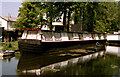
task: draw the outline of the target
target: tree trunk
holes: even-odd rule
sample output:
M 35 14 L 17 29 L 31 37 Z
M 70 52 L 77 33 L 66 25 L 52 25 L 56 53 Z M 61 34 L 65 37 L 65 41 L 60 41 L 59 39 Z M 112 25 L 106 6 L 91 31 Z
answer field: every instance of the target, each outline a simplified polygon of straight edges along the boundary
M 120 0 L 118 3 L 118 28 L 120 31 Z
M 83 24 L 83 7 L 80 8 L 81 18 L 81 31 L 83 31 L 83 26 L 82 28 Z
M 63 21 L 64 29 L 66 32 L 66 11 L 67 13 L 66 7 L 66 3 L 64 1 L 64 12 Z
M 78 23 L 77 18 L 77 11 L 75 11 L 75 13 L 74 24 L 77 24 Z
M 52 17 L 50 17 L 50 30 L 52 31 L 53 28 L 52 23 Z
M 41 23 L 40 26 L 41 24 L 40 29 L 41 29 L 43 25 L 42 22 L 43 22 L 43 18 L 41 17 L 40 16 L 41 20 L 40 18 Z M 42 16 L 42 15 L 41 14 L 41 16 Z
M 68 16 L 68 22 L 67 27 L 67 31 L 69 31 L 70 19 L 70 11 L 69 9 Z
M 51 32 L 53 28 L 52 24 L 52 20 L 53 12 L 51 9 L 50 14 L 50 23 L 49 24 Z M 52 3 L 50 7 L 51 7 L 52 10 L 53 6 Z

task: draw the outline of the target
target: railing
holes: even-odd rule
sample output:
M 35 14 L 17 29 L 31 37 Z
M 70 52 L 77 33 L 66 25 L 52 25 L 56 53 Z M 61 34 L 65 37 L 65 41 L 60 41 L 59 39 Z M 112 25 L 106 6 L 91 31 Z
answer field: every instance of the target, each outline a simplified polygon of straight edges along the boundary
M 25 30 L 22 36 L 22 39 L 32 39 L 46 41 L 72 41 L 87 40 L 105 40 L 106 39 L 106 35 L 105 34 L 101 34 L 93 33 L 95 34 L 91 33 L 79 33 L 75 32 L 77 33 L 73 32 L 59 32 L 45 31 L 40 32 L 42 31 L 29 31 Z M 113 35 L 116 37 L 119 37 L 117 36 Z M 108 35 L 107 39 L 109 37 Z
M 54 39 L 52 40 L 48 40 L 51 41 L 73 41 L 86 40 L 106 40 L 106 36 L 103 34 L 95 34 L 87 33 L 89 34 L 85 33 L 66 33 L 68 32 L 54 33 L 53 31 L 52 36 L 53 37 L 49 36 L 50 39 Z M 43 37 L 46 38 L 48 37 L 44 36 L 44 34 L 43 33 Z M 49 41 L 44 39 L 43 39 L 43 41 Z

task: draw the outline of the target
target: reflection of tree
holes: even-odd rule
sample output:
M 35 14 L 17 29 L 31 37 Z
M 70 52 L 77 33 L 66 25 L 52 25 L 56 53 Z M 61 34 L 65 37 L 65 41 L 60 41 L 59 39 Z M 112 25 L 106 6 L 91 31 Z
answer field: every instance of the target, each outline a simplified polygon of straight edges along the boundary
M 3 59 L 2 61 L 7 62 L 7 59 Z
M 8 62 L 12 61 L 11 60 L 11 58 L 8 58 Z
M 15 54 L 15 59 L 18 60 L 19 60 L 21 55 L 19 54 Z
M 116 56 L 110 55 L 106 55 L 106 59 L 104 61 L 104 58 L 97 58 L 99 59 L 88 61 L 90 62 L 81 63 L 77 65 L 71 67 L 65 68 L 67 69 L 61 70 L 62 71 L 55 73 L 58 75 L 98 75 L 96 76 L 101 75 L 118 75 L 119 71 L 120 59 Z

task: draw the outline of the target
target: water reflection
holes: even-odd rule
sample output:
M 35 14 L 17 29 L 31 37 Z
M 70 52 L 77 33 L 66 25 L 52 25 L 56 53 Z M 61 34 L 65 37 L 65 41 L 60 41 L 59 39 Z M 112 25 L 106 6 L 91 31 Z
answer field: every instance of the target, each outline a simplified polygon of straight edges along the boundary
M 117 55 L 119 58 L 120 56 L 120 47 L 118 46 L 107 46 L 106 49 L 106 53 Z
M 63 51 L 64 50 L 60 51 L 51 51 L 47 53 L 41 54 L 43 55 L 37 54 L 39 55 L 35 54 L 23 54 L 20 58 L 17 69 L 18 69 L 19 72 L 22 72 L 22 74 L 28 74 L 28 72 L 31 76 L 31 74 L 34 75 L 43 75 L 47 72 L 55 72 L 62 71 L 60 70 L 67 68 L 65 67 L 69 67 L 77 64 L 80 63 L 88 61 L 95 59 L 99 56 L 99 57 L 103 56 L 105 47 L 104 46 L 98 47 L 97 47 L 94 45 L 88 45 L 86 46 L 79 46 L 76 48 L 77 47 L 70 49 L 72 48 L 67 48 Z M 96 51 L 100 51 L 101 52 L 96 52 Z
M 101 47 L 97 47 L 94 45 L 86 45 L 84 46 L 77 46 L 72 48 L 66 48 L 63 50 L 50 51 L 46 53 L 42 54 L 24 54 L 20 56 L 19 54 L 16 54 L 15 57 L 7 58 L 2 60 L 2 71 L 3 75 L 58 75 L 82 75 L 83 77 L 87 75 L 104 75 L 115 76 L 117 75 L 119 77 L 120 75 L 120 58 L 116 55 L 111 55 L 111 52 L 117 54 L 119 51 L 119 46 L 117 49 L 116 46 L 106 46 L 106 53 L 105 50 L 105 46 Z
M 100 76 L 103 75 L 101 76 L 105 75 L 108 76 L 108 75 L 112 77 L 116 76 L 119 77 L 120 73 L 119 68 L 120 70 L 120 59 L 113 55 L 106 55 L 106 56 L 105 60 L 103 57 L 89 61 L 90 62 L 80 63 L 72 67 L 69 67 L 65 69 L 60 71 L 61 72 L 54 73 L 50 73 L 48 74 L 55 75 L 83 75 L 81 76 L 88 75 L 92 75 L 96 76 L 96 77 L 100 75 Z
M 4 58 L 0 61 L 2 61 L 0 64 L 1 67 L 2 65 L 2 75 L 18 75 L 16 71 L 17 70 L 17 66 L 19 58 L 20 58 L 20 54 L 15 54 L 14 58 L 13 56 L 2 57 Z

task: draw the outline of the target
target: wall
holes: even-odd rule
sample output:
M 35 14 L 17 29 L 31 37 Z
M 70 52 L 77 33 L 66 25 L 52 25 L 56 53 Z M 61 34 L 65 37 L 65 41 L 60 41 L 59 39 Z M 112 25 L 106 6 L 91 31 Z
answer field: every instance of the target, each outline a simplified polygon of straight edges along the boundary
M 0 22 L 2 22 L 2 26 L 0 27 L 4 27 L 5 30 L 7 30 L 7 21 L 3 20 L 5 19 L 0 18 Z

